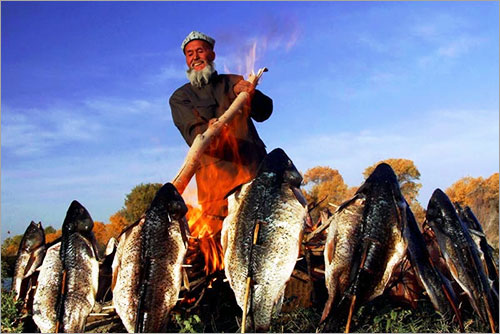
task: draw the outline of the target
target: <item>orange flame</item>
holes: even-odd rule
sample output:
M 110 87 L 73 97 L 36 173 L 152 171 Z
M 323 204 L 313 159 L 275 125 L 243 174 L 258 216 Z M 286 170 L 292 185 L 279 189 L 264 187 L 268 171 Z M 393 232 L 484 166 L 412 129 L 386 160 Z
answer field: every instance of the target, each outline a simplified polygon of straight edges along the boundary
M 222 228 L 222 221 L 215 217 L 208 215 L 203 215 L 201 208 L 192 206 L 189 210 L 187 216 L 191 236 L 197 239 L 200 250 L 203 254 L 205 265 L 204 270 L 207 275 L 224 268 L 222 248 L 220 241 L 220 232 Z M 210 198 L 223 199 L 227 192 L 240 184 L 248 182 L 252 177 L 250 171 L 245 168 L 241 168 L 234 170 L 219 169 L 217 164 L 208 164 L 205 168 L 203 175 L 207 176 L 206 184 L 210 184 L 213 180 L 217 180 L 210 189 Z M 218 143 L 218 147 L 226 146 L 230 148 L 233 158 L 232 160 L 236 162 L 242 161 L 238 151 L 237 141 L 234 133 L 230 129 L 238 128 L 239 133 L 246 130 L 246 121 L 242 118 L 238 120 L 238 115 L 233 121 L 229 128 L 225 128 L 217 139 Z M 203 209 L 206 210 L 205 203 Z M 247 117 L 242 115 L 241 117 Z

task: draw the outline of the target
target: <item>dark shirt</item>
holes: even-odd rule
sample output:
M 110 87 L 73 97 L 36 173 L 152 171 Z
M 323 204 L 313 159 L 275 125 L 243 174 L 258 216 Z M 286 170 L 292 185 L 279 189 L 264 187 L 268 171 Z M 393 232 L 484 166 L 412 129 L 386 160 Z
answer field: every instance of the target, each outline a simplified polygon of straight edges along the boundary
M 252 120 L 262 122 L 269 118 L 273 109 L 272 99 L 263 94 L 259 90 L 255 90 L 248 113 L 250 117 L 243 114 L 234 118 L 229 125 L 229 132 L 224 140 L 215 140 L 201 160 L 201 168 L 195 173 L 198 187 L 198 198 L 201 203 L 208 200 L 217 200 L 221 198 L 214 198 L 208 193 L 213 185 L 220 185 L 221 178 L 228 178 L 235 173 L 234 169 L 245 168 L 252 177 L 260 162 L 266 154 L 265 146 L 258 135 Z M 191 146 L 196 135 L 203 133 L 208 127 L 209 119 L 220 117 L 229 107 L 236 97 L 232 87 L 244 77 L 237 75 L 220 75 L 215 72 L 211 77 L 209 83 L 200 88 L 192 86 L 189 82 L 174 92 L 169 101 L 172 113 L 173 121 L 188 145 Z M 206 176 L 208 166 L 215 164 L 218 170 L 225 172 L 219 176 L 211 174 Z M 222 187 L 230 190 L 230 185 Z

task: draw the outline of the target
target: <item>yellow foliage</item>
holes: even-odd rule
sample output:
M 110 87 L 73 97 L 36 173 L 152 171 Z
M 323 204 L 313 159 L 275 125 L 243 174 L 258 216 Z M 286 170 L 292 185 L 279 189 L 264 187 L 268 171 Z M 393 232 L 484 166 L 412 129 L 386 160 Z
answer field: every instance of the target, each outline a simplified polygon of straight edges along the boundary
M 446 193 L 452 202 L 456 202 L 463 206 L 469 206 L 481 224 L 490 244 L 494 245 L 498 245 L 498 234 L 499 228 L 498 224 L 499 214 L 499 173 L 495 173 L 485 180 L 481 177 L 474 178 L 469 176 L 463 178 L 459 180 L 446 189 Z
M 400 187 L 401 191 L 407 202 L 411 205 L 417 201 L 418 193 L 423 184 L 415 182 L 420 179 L 420 173 L 412 160 L 406 159 L 387 159 L 378 162 L 375 164 L 365 169 L 363 173 L 365 179 L 370 175 L 379 164 L 384 162 L 391 166 L 395 173 L 397 177 Z
M 45 237 L 46 243 L 50 243 L 58 238 L 62 235 L 62 230 L 60 229 L 53 233 L 49 233 L 45 235 Z

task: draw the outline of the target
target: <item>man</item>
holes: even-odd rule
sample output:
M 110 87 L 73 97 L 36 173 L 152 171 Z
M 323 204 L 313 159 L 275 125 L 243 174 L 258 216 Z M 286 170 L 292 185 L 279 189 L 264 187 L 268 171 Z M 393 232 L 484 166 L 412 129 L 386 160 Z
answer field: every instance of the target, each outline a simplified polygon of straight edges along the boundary
M 259 164 L 266 154 L 265 145 L 259 137 L 251 118 L 261 123 L 270 117 L 273 108 L 272 99 L 263 94 L 241 76 L 237 75 L 221 75 L 216 72 L 214 64 L 215 54 L 214 49 L 215 39 L 194 30 L 186 37 L 181 46 L 188 67 L 187 76 L 190 82 L 177 89 L 170 98 L 170 103 L 173 120 L 188 145 L 191 146 L 196 135 L 203 133 L 208 127 L 213 122 L 227 110 L 238 94 L 244 91 L 250 93 L 251 101 L 242 114 L 236 117 L 216 140 L 215 139 L 200 160 L 201 166 L 196 172 L 196 178 L 198 190 L 198 200 L 202 207 L 203 214 L 221 220 L 227 215 L 227 200 L 223 198 L 229 191 L 240 184 L 250 181 L 254 177 Z

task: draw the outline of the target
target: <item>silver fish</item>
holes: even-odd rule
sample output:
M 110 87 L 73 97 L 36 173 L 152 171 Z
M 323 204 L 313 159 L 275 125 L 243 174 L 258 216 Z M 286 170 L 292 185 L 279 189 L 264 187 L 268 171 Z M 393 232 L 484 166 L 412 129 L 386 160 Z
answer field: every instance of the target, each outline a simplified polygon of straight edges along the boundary
M 142 218 L 122 232 L 119 238 L 118 245 L 112 266 L 113 270 L 113 304 L 124 325 L 128 332 L 161 332 L 165 328 L 170 310 L 176 305 L 182 282 L 182 265 L 187 248 L 185 243 L 186 223 L 184 219 L 187 209 L 183 199 L 172 184 L 167 183 L 158 191 L 149 208 Z
M 57 302 L 60 291 L 62 275 L 62 263 L 59 256 L 61 242 L 57 242 L 47 250 L 46 255 L 40 268 L 40 271 L 38 279 L 38 285 L 34 296 L 33 307 L 33 320 L 39 328 L 42 333 L 52 333 L 56 332 L 56 324 L 57 320 L 56 307 Z
M 264 158 L 254 180 L 244 185 L 228 197 L 228 215 L 224 220 L 221 234 L 226 276 L 235 295 L 238 304 L 243 311 L 247 278 L 251 277 L 252 283 L 247 310 L 249 320 L 246 325 L 246 330 L 266 331 L 269 327 L 273 311 L 280 311 L 285 286 L 293 271 L 299 252 L 307 209 L 299 188 L 302 178 L 292 162 L 282 149 L 275 149 Z M 252 248 L 254 230 L 257 223 L 259 223 L 258 240 Z
M 35 297 L 33 310 L 34 314 L 33 319 L 42 332 L 56 332 L 78 333 L 84 331 L 86 319 L 95 303 L 95 296 L 97 291 L 99 267 L 98 263 L 94 237 L 92 232 L 93 222 L 87 210 L 78 201 L 73 201 L 68 210 L 63 224 L 61 241 L 50 248 L 41 269 L 38 287 Z
M 498 269 L 495 262 L 493 254 L 494 250 L 489 244 L 481 224 L 474 214 L 469 206 L 463 208 L 456 202 L 455 207 L 460 218 L 467 226 L 471 236 L 475 243 L 476 244 L 478 253 L 483 264 L 483 268 L 490 281 L 491 288 L 496 296 L 497 301 L 498 299 L 498 286 L 499 284 Z
M 42 263 L 46 252 L 45 241 L 45 234 L 40 222 L 37 224 L 31 221 L 23 236 L 19 246 L 14 272 L 12 289 L 15 293 L 15 300 L 24 299 L 28 291 L 29 287 L 22 286 L 23 281 L 32 275 L 35 271 Z
M 403 235 L 408 244 L 408 257 L 415 273 L 421 286 L 423 286 L 435 309 L 446 319 L 450 319 L 455 315 L 460 327 L 461 331 L 464 332 L 464 328 L 458 306 L 458 303 L 450 282 L 433 264 L 425 243 L 424 237 L 420 231 L 414 216 L 409 206 L 407 206 L 407 212 L 406 219 L 403 231 Z
M 383 293 L 396 267 L 402 260 L 406 252 L 407 244 L 402 235 L 403 224 L 406 218 L 406 202 L 401 194 L 397 178 L 389 164 L 380 163 L 357 191 L 353 198 L 345 202 L 340 206 L 332 217 L 333 223 L 329 228 L 325 250 L 325 270 L 331 277 L 326 278 L 329 295 L 322 317 L 322 321 L 327 330 L 334 330 L 330 327 L 335 325 L 336 317 L 342 318 L 349 312 L 345 331 L 349 331 L 350 322 L 354 309 L 363 303 L 371 300 Z
M 484 322 L 489 322 L 492 332 L 495 332 L 498 325 L 498 305 L 494 302 L 486 276 L 484 272 L 480 258 L 477 252 L 477 248 L 473 241 L 467 228 L 458 216 L 453 205 L 446 194 L 441 189 L 436 189 L 433 193 L 427 207 L 426 221 L 431 227 L 436 236 L 440 250 L 453 277 L 467 295 L 473 308 Z

